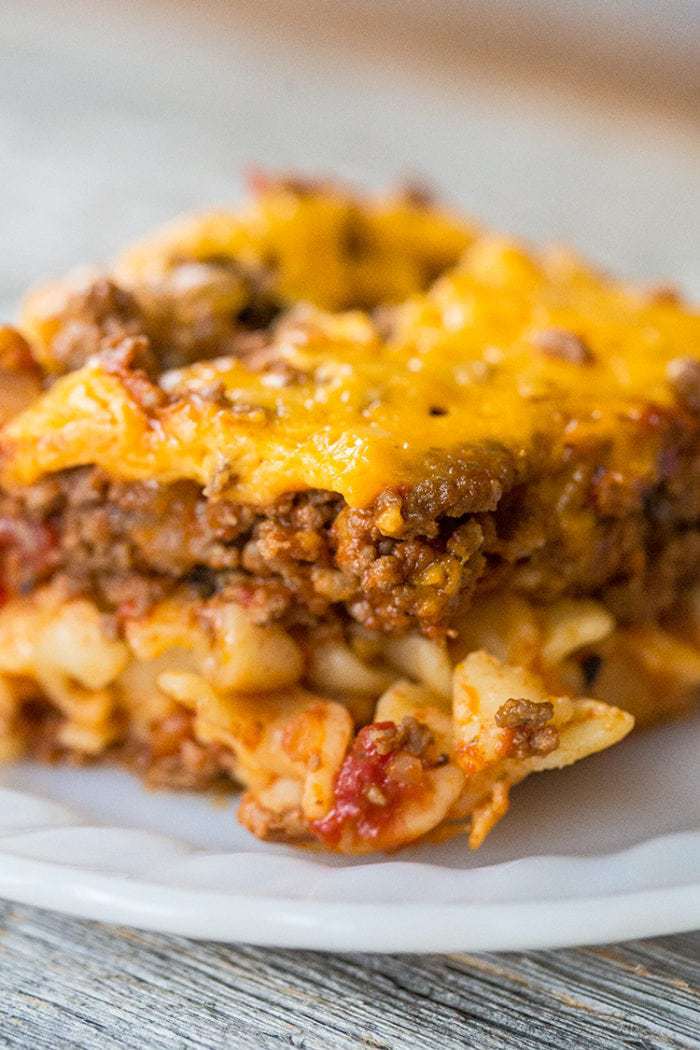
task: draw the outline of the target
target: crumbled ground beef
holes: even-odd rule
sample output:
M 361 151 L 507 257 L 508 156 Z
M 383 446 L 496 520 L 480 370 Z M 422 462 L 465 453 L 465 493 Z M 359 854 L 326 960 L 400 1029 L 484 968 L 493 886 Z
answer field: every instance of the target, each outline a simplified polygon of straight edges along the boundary
M 247 351 L 247 333 L 266 330 L 282 312 L 283 304 L 275 294 L 271 273 L 245 266 L 232 258 L 215 256 L 202 260 L 184 260 L 175 266 L 156 284 L 140 286 L 138 300 L 145 330 L 150 337 L 161 371 L 193 362 L 227 354 L 237 355 Z
M 85 288 L 73 292 L 67 298 L 50 345 L 51 357 L 55 367 L 61 371 L 71 371 L 82 367 L 89 358 L 100 351 L 104 341 L 119 340 L 124 337 L 145 335 L 145 331 L 141 312 L 135 298 L 128 292 L 107 278 L 99 278 Z
M 576 463 L 566 476 L 519 477 L 507 455 L 488 448 L 483 455 L 467 449 L 459 472 L 457 456 L 451 454 L 442 470 L 436 462 L 428 481 L 406 492 L 385 492 L 370 509 L 350 509 L 336 493 L 317 491 L 291 494 L 262 509 L 208 496 L 194 483 L 122 483 L 111 480 L 94 468 L 80 468 L 55 475 L 0 501 L 0 584 L 7 593 L 27 593 L 47 578 L 60 575 L 74 592 L 88 593 L 119 619 L 140 616 L 154 603 L 185 582 L 204 598 L 215 594 L 244 606 L 256 622 L 280 621 L 288 625 L 310 625 L 347 615 L 373 629 L 399 633 L 419 626 L 428 635 L 443 634 L 474 595 L 508 581 L 510 585 L 543 601 L 561 594 L 596 594 L 608 601 L 622 621 L 649 619 L 670 606 L 682 588 L 700 574 L 700 510 L 687 495 L 697 464 L 680 456 L 672 477 L 645 495 L 633 490 L 603 513 L 591 513 L 597 481 L 595 472 Z M 394 535 L 386 535 L 385 521 L 401 522 Z
M 90 358 L 126 338 L 139 337 L 143 340 L 140 367 L 153 376 L 165 370 L 220 355 L 248 353 L 250 332 L 265 332 L 282 312 L 283 305 L 273 293 L 270 274 L 253 270 L 229 258 L 212 257 L 204 260 L 185 260 L 176 264 L 157 282 L 145 283 L 133 292 L 106 277 L 100 277 L 84 287 L 67 292 L 63 304 L 53 320 L 51 333 L 46 332 L 46 351 L 53 372 L 68 372 L 82 367 Z
M 511 731 L 511 741 L 509 755 L 518 758 L 525 758 L 536 755 L 543 756 L 552 752 L 559 744 L 559 734 L 557 729 L 551 722 L 554 713 L 552 702 L 536 702 L 521 698 L 510 698 L 497 710 L 495 717 L 496 726 Z
M 235 779 L 232 754 L 220 745 L 202 745 L 195 738 L 192 713 L 180 708 L 159 723 L 152 726 L 149 733 L 141 739 L 128 736 L 120 745 L 113 749 L 112 756 L 119 763 L 135 770 L 149 787 L 157 789 L 201 791 L 221 785 L 231 784 L 231 778 Z
M 65 725 L 65 720 L 55 706 L 43 698 L 37 697 L 24 702 L 18 721 L 31 757 L 40 762 L 52 764 L 86 765 L 95 760 L 102 762 L 105 758 L 136 772 L 148 787 L 154 789 L 197 791 L 212 789 L 229 792 L 236 783 L 235 759 L 231 751 L 218 744 L 201 744 L 195 737 L 192 712 L 178 708 L 159 722 L 152 724 L 146 732 L 134 729 L 133 723 L 123 722 L 116 742 L 105 752 L 95 756 L 61 743 L 61 732 Z

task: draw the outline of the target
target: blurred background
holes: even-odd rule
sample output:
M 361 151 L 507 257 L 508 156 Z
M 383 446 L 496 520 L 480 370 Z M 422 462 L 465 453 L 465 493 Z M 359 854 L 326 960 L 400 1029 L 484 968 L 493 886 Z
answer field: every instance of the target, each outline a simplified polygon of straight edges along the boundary
M 603 265 L 640 279 L 675 279 L 700 298 L 700 0 L 188 0 L 0 0 L 0 309 L 7 316 L 27 283 L 82 261 L 107 258 L 123 243 L 180 210 L 236 202 L 242 191 L 242 171 L 254 164 L 273 170 L 335 173 L 364 187 L 381 188 L 409 175 L 426 178 L 448 200 L 487 223 L 534 239 L 572 242 Z

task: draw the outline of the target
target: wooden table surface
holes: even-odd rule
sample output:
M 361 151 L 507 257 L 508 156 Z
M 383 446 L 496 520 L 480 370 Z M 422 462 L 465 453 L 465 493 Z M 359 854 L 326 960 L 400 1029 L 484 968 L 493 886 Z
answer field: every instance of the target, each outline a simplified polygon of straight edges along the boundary
M 159 1050 L 262 1050 L 287 1046 L 308 1050 L 457 1050 L 543 1050 L 646 1050 L 700 1047 L 700 933 L 601 947 L 559 951 L 469 955 L 343 955 L 219 945 L 84 922 L 24 907 L 0 903 L 0 1047 L 37 1050 L 80 1048 Z

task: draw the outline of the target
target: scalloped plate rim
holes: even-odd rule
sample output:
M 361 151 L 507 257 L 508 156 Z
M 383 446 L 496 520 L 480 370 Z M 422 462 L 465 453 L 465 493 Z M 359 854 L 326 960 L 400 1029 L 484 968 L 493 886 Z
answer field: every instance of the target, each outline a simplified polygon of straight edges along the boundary
M 169 835 L 96 823 L 73 808 L 24 792 L 12 791 L 19 805 L 44 806 L 49 820 L 6 831 L 0 838 L 0 894 L 17 902 L 47 908 L 77 917 L 195 938 L 290 948 L 375 952 L 435 952 L 553 948 L 683 932 L 700 927 L 700 870 L 696 881 L 591 895 L 478 902 L 454 900 L 442 903 L 310 900 L 168 884 L 151 877 L 160 847 L 166 861 L 200 858 L 234 862 L 238 854 L 199 849 Z M 16 851 L 46 831 L 58 836 L 53 851 L 77 831 L 141 836 L 157 849 L 147 875 L 96 870 L 67 861 L 26 856 Z M 679 841 L 700 854 L 700 829 L 653 837 L 617 852 L 598 855 L 599 859 L 622 865 L 633 851 L 650 852 Z M 536 862 L 544 866 L 591 860 L 591 856 L 532 856 L 489 866 L 493 869 Z M 439 865 L 410 863 L 429 870 Z

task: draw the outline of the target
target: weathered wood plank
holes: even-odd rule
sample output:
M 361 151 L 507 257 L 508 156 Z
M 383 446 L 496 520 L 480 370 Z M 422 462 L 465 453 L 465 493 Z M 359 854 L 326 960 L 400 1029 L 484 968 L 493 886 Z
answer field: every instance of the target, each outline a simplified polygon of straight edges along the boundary
M 202 943 L 64 918 L 50 913 L 8 904 L 0 907 L 0 1046 L 25 1050 L 69 1048 L 200 1050 L 234 1047 L 243 1050 L 289 1046 L 313 1050 L 356 1050 L 425 1050 L 461 1048 L 484 1050 L 596 1050 L 610 1047 L 679 1050 L 700 1047 L 700 933 L 602 948 L 549 952 L 444 956 L 332 955 Z

